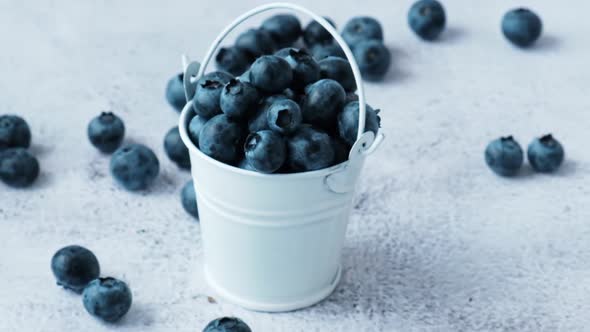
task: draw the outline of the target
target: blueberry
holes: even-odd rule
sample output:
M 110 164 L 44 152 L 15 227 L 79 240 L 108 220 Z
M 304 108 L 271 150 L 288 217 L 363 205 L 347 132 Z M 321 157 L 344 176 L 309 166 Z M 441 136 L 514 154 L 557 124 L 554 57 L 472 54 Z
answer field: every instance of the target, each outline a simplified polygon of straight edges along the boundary
M 371 81 L 377 81 L 382 79 L 389 69 L 391 62 L 391 53 L 382 42 L 375 40 L 370 40 L 357 43 L 353 51 L 353 53 L 362 75 L 364 79 Z
M 137 144 L 130 144 L 120 148 L 112 155 L 110 163 L 110 170 L 115 180 L 127 190 L 133 191 L 145 189 L 155 180 L 159 172 L 159 162 L 153 151 L 145 145 Z
M 193 181 L 191 180 L 186 183 L 183 187 L 181 191 L 181 199 L 182 205 L 185 211 L 198 220 L 199 217 L 195 190 Z
M 218 68 L 235 76 L 239 76 L 247 70 L 253 60 L 248 53 L 236 47 L 226 47 L 224 48 L 220 48 L 215 58 L 216 63 Z
M 197 84 L 199 85 L 203 84 L 208 80 L 221 82 L 223 86 L 224 85 L 230 81 L 233 77 L 232 75 L 226 72 L 222 71 L 213 71 L 215 72 L 211 72 L 204 75 L 198 80 Z
M 485 160 L 487 165 L 497 174 L 503 176 L 513 176 L 517 174 L 523 163 L 523 151 L 518 142 L 511 136 L 498 138 L 489 143 L 485 151 Z
M 300 49 L 291 47 L 287 47 L 283 48 L 274 53 L 274 55 L 282 58 L 286 58 L 288 57 L 290 52 L 293 51 L 300 51 Z
M 257 89 L 249 83 L 240 81 L 232 78 L 225 86 L 222 91 L 220 98 L 220 106 L 224 114 L 233 119 L 238 119 L 247 117 L 251 111 L 255 108 L 259 101 L 259 94 Z
M 180 136 L 179 129 L 177 125 L 168 131 L 164 139 L 164 145 L 165 151 L 167 155 L 172 161 L 176 163 L 178 167 L 185 169 L 190 169 L 190 159 L 188 149 L 183 142 Z
M 277 49 L 276 45 L 269 32 L 265 30 L 261 29 L 249 29 L 238 36 L 235 42 L 235 46 L 240 49 L 248 53 L 250 57 L 257 58 L 263 55 L 271 54 Z
M 183 81 L 184 75 L 183 73 L 179 73 L 170 79 L 167 84 L 166 89 L 165 95 L 168 102 L 175 110 L 180 111 L 182 110 L 186 103 L 186 98 L 184 89 L 184 85 Z
M 356 90 L 356 85 L 354 75 L 351 67 L 349 62 L 345 59 L 331 56 L 319 61 L 320 73 L 320 77 L 323 79 L 331 79 L 337 81 L 343 87 L 346 92 L 351 92 Z
M 132 294 L 126 283 L 114 278 L 108 277 L 95 279 L 87 285 L 83 292 L 83 304 L 88 313 L 107 322 L 114 322 L 122 318 L 130 309 L 132 302 Z
M 293 69 L 292 88 L 299 91 L 303 90 L 307 85 L 316 82 L 320 77 L 320 67 L 313 57 L 303 50 L 290 50 L 288 55 L 285 59 Z
M 305 28 L 303 33 L 303 37 L 304 41 L 308 48 L 311 48 L 316 45 L 321 44 L 327 44 L 333 42 L 333 36 L 320 24 L 316 21 L 312 21 Z M 334 28 L 335 26 L 334 22 L 330 18 L 324 17 Z
M 247 159 L 245 158 L 241 160 L 237 165 L 238 168 L 251 171 L 256 171 L 249 163 Z
M 345 91 L 339 83 L 330 79 L 323 79 L 305 88 L 305 95 L 303 99 L 301 108 L 304 121 L 305 122 L 326 128 L 335 123 L 337 114 L 341 109 L 344 103 L 345 95 Z
M 194 108 L 197 114 L 205 118 L 211 118 L 216 115 L 221 113 L 220 98 L 224 85 L 222 82 L 215 80 L 207 80 L 202 84 L 198 84 L 193 98 Z
M 273 173 L 281 167 L 285 161 L 286 157 L 286 146 L 283 137 L 279 134 L 270 130 L 263 130 L 249 135 L 246 140 L 244 147 L 245 157 L 249 165 L 257 171 L 263 173 Z
M 446 22 L 446 17 L 444 8 L 441 3 L 435 0 L 420 0 L 413 4 L 408 13 L 408 23 L 411 29 L 421 38 L 428 41 L 431 41 L 437 38 L 444 29 Z
M 289 64 L 285 59 L 272 55 L 267 55 L 259 58 L 253 63 L 250 69 L 250 82 L 257 88 L 268 93 L 278 93 L 289 87 L 293 78 L 293 72 Z
M 294 132 L 298 128 L 302 121 L 302 114 L 299 105 L 292 100 L 288 99 L 279 99 L 272 104 L 269 108 L 267 114 L 268 127 L 275 132 L 282 134 L 289 134 Z
M 522 47 L 526 47 L 531 45 L 540 37 L 542 30 L 542 22 L 539 16 L 531 10 L 524 8 L 519 8 L 510 11 L 505 14 L 502 20 L 502 32 L 507 39 L 515 45 Z
M 233 164 L 238 161 L 241 156 L 244 131 L 239 123 L 233 121 L 226 115 L 222 114 L 214 117 L 207 122 L 203 127 L 199 136 L 199 147 L 202 152 L 214 159 L 229 164 Z
M 345 100 L 345 104 L 347 104 L 352 101 L 357 101 L 359 100 L 359 96 L 356 93 L 350 92 L 346 94 Z
M 538 172 L 548 173 L 556 171 L 560 166 L 564 159 L 564 149 L 560 142 L 555 139 L 551 134 L 548 134 L 532 141 L 529 145 L 527 151 L 527 156 L 530 164 L 533 169 Z
M 352 47 L 361 41 L 370 40 L 374 40 L 383 41 L 383 31 L 380 23 L 375 18 L 364 16 L 360 16 L 350 19 L 344 26 L 342 33 L 342 37 L 349 46 Z
M 289 88 L 285 89 L 280 95 L 284 96 L 288 99 L 290 99 L 296 102 L 299 97 L 299 95 L 293 90 Z
M 22 148 L 27 148 L 30 146 L 31 138 L 31 134 L 30 129 L 25 120 L 18 116 L 14 115 L 0 115 L 0 151 L 4 149 L 21 147 Z
M 358 101 L 353 101 L 346 104 L 340 114 L 338 114 L 338 124 L 339 134 L 342 139 L 351 146 L 356 142 L 359 122 L 359 107 L 360 105 Z M 364 132 L 370 131 L 377 135 L 380 125 L 380 117 L 378 116 L 379 110 L 374 110 L 368 105 L 366 105 L 365 128 Z
M 204 328 L 203 332 L 252 332 L 249 326 L 244 322 L 238 318 L 232 317 L 222 317 L 212 321 Z
M 317 170 L 331 166 L 334 160 L 335 155 L 330 136 L 324 132 L 314 129 L 309 126 L 301 126 L 295 134 L 287 139 L 287 149 L 288 153 L 286 162 L 291 170 L 296 172 L 300 172 Z
M 268 125 L 268 111 L 270 107 L 276 100 L 283 99 L 288 99 L 285 95 L 280 94 L 278 95 L 274 95 L 268 96 L 264 98 L 260 101 L 255 114 L 249 119 L 248 124 L 248 128 L 250 133 L 256 132 L 262 130 L 270 129 Z
M 340 138 L 336 137 L 332 137 L 332 144 L 334 151 L 335 156 L 334 157 L 334 165 L 335 165 L 339 164 L 348 160 L 351 147 L 350 145 Z
M 76 245 L 70 245 L 59 250 L 54 254 L 51 260 L 51 269 L 57 281 L 58 285 L 75 292 L 79 293 L 93 280 L 99 277 L 100 271 L 99 263 L 95 255 L 89 249 Z
M 39 164 L 36 158 L 23 148 L 11 148 L 1 151 L 0 152 L 0 180 L 12 187 L 18 188 L 22 188 L 30 186 L 35 181 L 39 174 L 40 170 Z
M 188 129 L 189 135 L 194 144 L 198 147 L 199 145 L 199 136 L 202 129 L 205 124 L 206 124 L 208 120 L 204 118 L 197 115 L 195 115 L 191 120 L 189 124 Z
M 302 30 L 300 22 L 296 16 L 289 14 L 279 14 L 271 17 L 262 22 L 261 28 L 269 32 L 274 41 L 278 47 L 284 47 L 293 44 L 301 36 Z
M 120 146 L 123 140 L 125 132 L 125 127 L 123 121 L 117 116 L 111 112 L 102 112 L 100 115 L 92 119 L 87 128 L 87 134 L 92 145 L 103 153 L 112 153 Z
M 314 58 L 318 61 L 320 61 L 330 56 L 338 57 L 346 59 L 346 55 L 342 49 L 338 44 L 334 43 L 327 44 L 320 44 L 313 47 L 311 51 Z

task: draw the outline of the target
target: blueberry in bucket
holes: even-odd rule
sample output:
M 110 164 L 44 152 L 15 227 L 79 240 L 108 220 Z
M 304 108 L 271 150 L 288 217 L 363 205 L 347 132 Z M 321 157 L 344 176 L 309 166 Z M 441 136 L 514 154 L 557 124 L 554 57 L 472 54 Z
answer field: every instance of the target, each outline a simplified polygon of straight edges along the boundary
M 203 127 L 207 122 L 208 120 L 203 117 L 201 117 L 197 115 L 195 115 L 191 120 L 189 123 L 188 128 L 188 132 L 191 139 L 194 144 L 198 147 L 199 145 L 199 136 L 201 131 Z
M 523 163 L 524 158 L 522 148 L 512 136 L 507 136 L 496 139 L 489 143 L 485 151 L 485 161 L 492 171 L 501 176 L 513 176 L 517 174 Z
M 345 105 L 341 113 L 338 114 L 338 127 L 340 138 L 342 139 L 351 146 L 356 142 L 357 138 L 359 122 L 360 103 L 357 101 L 351 101 Z M 377 135 L 380 125 L 380 117 L 378 116 L 379 110 L 374 110 L 368 105 L 366 105 L 365 110 L 366 110 L 365 123 L 365 128 L 364 132 L 370 131 Z
M 290 170 L 297 172 L 301 172 L 317 170 L 331 166 L 335 158 L 335 154 L 330 136 L 326 133 L 308 126 L 302 126 L 292 136 L 287 139 L 287 159 L 286 163 Z
M 107 322 L 115 322 L 122 318 L 130 309 L 132 302 L 132 295 L 130 290 L 126 283 L 114 278 L 108 277 L 95 279 L 88 284 L 83 292 L 83 304 L 88 313 L 98 318 Z
M 332 43 L 334 41 L 333 37 L 321 24 L 314 20 L 309 23 L 304 30 L 303 34 L 303 38 L 305 43 L 308 48 L 312 48 L 316 45 Z M 335 27 L 334 21 L 327 17 L 323 17 L 334 27 Z
M 312 124 L 320 127 L 329 128 L 336 120 L 336 116 L 343 106 L 345 97 L 345 91 L 337 81 L 329 79 L 323 79 L 306 87 L 305 92 L 301 106 L 304 122 Z
M 103 153 L 112 153 L 120 146 L 123 140 L 125 132 L 125 127 L 123 121 L 117 116 L 111 112 L 102 112 L 99 116 L 92 119 L 87 128 L 87 134 L 92 145 Z
M 297 40 L 301 35 L 302 31 L 301 24 L 298 18 L 291 14 L 277 14 L 263 21 L 261 27 L 263 30 L 267 30 L 278 47 L 285 47 L 290 45 L 297 41 Z
M 303 90 L 307 85 L 316 82 L 320 77 L 320 67 L 314 58 L 305 51 L 301 50 L 295 50 L 291 49 L 285 59 L 293 69 L 293 75 L 291 87 L 296 90 L 299 91 Z
M 6 184 L 12 187 L 19 188 L 23 188 L 32 185 L 39 175 L 40 170 L 39 163 L 36 158 L 23 148 L 11 148 L 6 150 L 0 151 L 0 179 Z
M 302 114 L 299 105 L 290 99 L 280 99 L 274 102 L 273 102 L 267 112 L 267 119 L 269 128 L 278 133 L 286 135 L 294 132 L 298 128 L 302 121 Z
M 269 129 L 268 122 L 268 111 L 271 105 L 276 101 L 282 99 L 287 99 L 287 96 L 280 94 L 278 95 L 274 95 L 268 96 L 262 99 L 257 106 L 255 113 L 248 121 L 248 129 L 250 133 L 257 132 L 257 131 Z
M 320 61 L 319 60 L 320 73 L 320 77 L 324 79 L 326 78 L 334 80 L 338 82 L 343 87 L 346 92 L 352 92 L 356 90 L 356 86 L 355 79 L 352 69 L 348 60 L 338 57 L 330 56 Z
M 193 98 L 194 108 L 197 114 L 207 119 L 221 113 L 220 98 L 225 83 L 219 80 L 206 80 L 202 83 L 198 83 L 196 89 L 195 94 Z
M 259 58 L 253 63 L 250 69 L 250 82 L 257 88 L 268 93 L 278 93 L 289 87 L 293 79 L 293 72 L 289 63 L 283 58 L 272 55 L 267 55 Z
M 89 282 L 98 277 L 100 273 L 99 263 L 95 255 L 89 249 L 76 245 L 71 245 L 60 249 L 53 256 L 51 260 L 51 269 L 57 281 L 57 284 L 65 288 L 73 291 L 79 293 L 87 286 Z
M 267 30 L 261 29 L 249 29 L 238 36 L 235 42 L 235 46 L 240 49 L 246 52 L 249 56 L 253 58 L 257 58 L 264 55 L 272 54 L 277 48 L 277 47 L 271 35 Z
M 146 189 L 155 179 L 159 172 L 159 162 L 153 151 L 145 145 L 137 144 L 131 144 L 120 148 L 112 155 L 110 163 L 110 170 L 115 180 L 127 190 L 133 191 Z
M 0 115 L 0 151 L 9 148 L 28 148 L 31 141 L 31 134 L 29 126 L 23 118 L 15 115 Z
M 203 127 L 199 136 L 199 147 L 201 151 L 212 158 L 227 164 L 234 164 L 240 159 L 242 151 L 242 145 L 244 137 L 244 132 L 242 125 L 230 119 L 227 115 L 222 114 L 216 116 L 208 121 Z
M 247 117 L 249 114 L 255 107 L 259 101 L 260 97 L 257 89 L 249 83 L 235 79 L 231 79 L 223 88 L 220 98 L 220 107 L 224 114 L 233 119 L 239 119 Z
M 251 58 L 248 53 L 236 47 L 222 47 L 218 52 L 215 58 L 216 63 L 218 68 L 231 74 L 235 76 L 239 76 L 246 71 L 253 60 Z
M 317 61 L 321 61 L 321 60 L 331 56 L 338 57 L 346 59 L 346 55 L 340 46 L 336 42 L 325 44 L 321 44 L 314 46 L 311 50 L 313 56 Z
M 286 146 L 283 137 L 279 134 L 273 131 L 268 130 L 264 130 L 249 135 L 244 146 L 245 157 L 249 165 L 254 169 L 262 173 L 272 173 L 279 169 L 283 164 L 286 158 Z
M 165 151 L 168 157 L 181 168 L 186 169 L 190 169 L 190 162 L 189 153 L 187 148 L 182 141 L 180 135 L 178 126 L 175 126 L 168 131 L 164 139 L 164 145 Z

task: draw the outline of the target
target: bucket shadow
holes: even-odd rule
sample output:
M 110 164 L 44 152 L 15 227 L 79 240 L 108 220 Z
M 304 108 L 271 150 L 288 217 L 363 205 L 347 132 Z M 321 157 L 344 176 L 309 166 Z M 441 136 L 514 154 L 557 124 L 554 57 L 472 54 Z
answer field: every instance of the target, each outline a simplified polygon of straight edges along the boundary
M 403 65 L 404 59 L 408 58 L 408 54 L 400 48 L 388 46 L 389 51 L 390 49 L 392 59 L 390 67 L 388 71 L 382 80 L 382 81 L 376 83 L 401 83 L 408 79 L 412 75 L 404 68 L 408 67 Z
M 537 52 L 554 51 L 560 49 L 562 44 L 562 41 L 558 38 L 552 35 L 542 35 L 540 39 L 533 45 L 528 49 L 527 50 L 531 52 Z

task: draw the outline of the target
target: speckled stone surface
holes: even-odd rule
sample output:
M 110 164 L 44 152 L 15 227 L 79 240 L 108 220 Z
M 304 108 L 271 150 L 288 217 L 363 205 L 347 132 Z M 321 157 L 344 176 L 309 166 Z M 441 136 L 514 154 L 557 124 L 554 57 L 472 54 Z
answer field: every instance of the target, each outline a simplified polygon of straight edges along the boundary
M 16 191 L 0 184 L 0 331 L 200 331 L 208 321 L 222 315 L 238 315 L 256 331 L 374 331 L 397 332 L 428 331 L 584 331 L 590 330 L 590 134 L 589 3 L 584 1 L 445 1 L 450 26 L 437 43 L 421 43 L 406 26 L 406 13 L 412 1 L 300 1 L 315 12 L 331 16 L 340 27 L 354 14 L 374 15 L 384 24 L 386 42 L 393 52 L 393 68 L 383 84 L 367 84 L 369 102 L 382 110 L 383 126 L 388 139 L 367 164 L 352 216 L 343 260 L 345 272 L 339 288 L 329 299 L 309 309 L 283 314 L 253 313 L 213 298 L 201 275 L 202 257 L 199 226 L 181 208 L 179 191 L 190 175 L 176 168 L 165 156 L 162 137 L 178 119 L 163 97 L 166 80 L 179 70 L 179 56 L 183 51 L 195 58 L 202 57 L 215 35 L 233 18 L 255 5 L 256 1 L 136 1 L 0 1 L 0 112 L 24 115 L 33 129 L 33 151 L 41 162 L 42 174 L 33 189 Z M 56 287 L 49 266 L 51 255 L 62 246 L 75 243 L 89 247 L 99 257 L 104 274 L 127 280 L 134 294 L 133 308 L 118 325 L 105 325 L 91 318 L 84 310 L 80 297 Z M 111 110 L 126 120 L 128 140 L 152 146 L 160 159 L 163 170 L 152 190 L 134 194 L 120 190 L 108 173 L 108 159 L 92 148 L 85 135 L 87 122 L 102 110 Z M 501 135 L 512 134 L 525 146 L 535 136 L 551 132 L 566 146 L 566 162 L 556 175 L 536 175 L 527 166 L 517 179 L 502 179 L 487 170 L 482 157 L 487 142 Z M 524 51 L 511 47 L 500 34 L 500 20 L 506 9 L 528 4 L 542 16 L 546 29 L 536 48 Z

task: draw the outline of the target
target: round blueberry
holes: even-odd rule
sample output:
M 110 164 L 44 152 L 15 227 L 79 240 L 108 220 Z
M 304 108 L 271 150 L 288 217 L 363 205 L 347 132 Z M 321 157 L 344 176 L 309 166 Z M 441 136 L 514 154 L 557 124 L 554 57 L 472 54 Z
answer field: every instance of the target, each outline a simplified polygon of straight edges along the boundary
M 273 173 L 281 167 L 285 161 L 286 157 L 286 146 L 283 137 L 279 134 L 270 130 L 263 130 L 249 135 L 246 140 L 244 147 L 245 157 L 249 165 L 257 171 L 263 173 Z
M 356 90 L 356 85 L 354 75 L 351 67 L 349 62 L 345 59 L 338 57 L 331 56 L 319 61 L 320 73 L 320 77 L 323 79 L 331 79 L 337 81 L 343 87 L 346 92 L 351 92 Z
M 224 47 L 219 50 L 215 58 L 216 63 L 218 68 L 235 76 L 238 76 L 245 72 L 253 61 L 248 53 L 236 47 Z
M 485 160 L 487 165 L 497 174 L 503 176 L 513 176 L 517 174 L 523 163 L 524 158 L 522 149 L 519 144 L 512 136 L 498 138 L 489 143 L 485 151 Z
M 183 73 L 179 73 L 170 79 L 167 84 L 165 93 L 166 99 L 171 106 L 177 111 L 181 111 L 187 102 L 184 89 L 184 85 L 183 81 L 184 75 Z
M 329 79 L 323 79 L 306 87 L 301 108 L 303 116 L 304 122 L 316 125 L 325 128 L 329 127 L 335 123 L 337 114 L 341 109 L 344 103 L 345 95 L 345 91 L 337 81 Z
M 182 141 L 180 135 L 178 126 L 175 126 L 168 131 L 164 139 L 164 146 L 167 156 L 181 168 L 186 169 L 190 169 L 190 159 L 188 149 Z
M 560 142 L 555 139 L 551 134 L 548 134 L 532 141 L 529 145 L 527 151 L 527 156 L 530 164 L 533 169 L 538 172 L 548 173 L 556 171 L 563 162 L 565 153 L 563 147 Z
M 193 181 L 191 180 L 186 183 L 183 187 L 181 191 L 181 200 L 184 210 L 196 219 L 200 218 L 199 217 L 195 190 Z
M 501 25 L 504 36 L 515 45 L 522 47 L 526 47 L 531 45 L 540 37 L 542 30 L 542 22 L 539 16 L 531 10 L 524 8 L 519 8 L 510 11 L 505 14 L 502 20 L 502 24 Z
M 232 75 L 226 72 L 222 71 L 215 71 L 206 74 L 201 77 L 197 82 L 198 85 L 204 84 L 207 80 L 213 81 L 217 81 L 221 83 L 224 85 L 232 79 L 233 77 Z
M 280 134 L 289 134 L 294 132 L 298 128 L 302 121 L 301 111 L 299 105 L 290 99 L 279 99 L 270 106 L 267 113 L 267 119 L 269 128 L 274 131 Z
M 335 156 L 334 157 L 334 165 L 335 165 L 339 164 L 348 160 L 351 147 L 350 145 L 340 138 L 336 137 L 332 137 L 332 144 L 334 151 Z
M 325 44 L 332 43 L 334 39 L 332 35 L 320 24 L 317 21 L 313 21 L 308 24 L 304 30 L 303 35 L 303 39 L 307 47 L 311 48 L 316 45 L 321 44 Z M 335 26 L 334 22 L 328 17 L 324 17 L 334 28 Z
M 282 94 L 268 96 L 260 100 L 255 113 L 248 121 L 248 129 L 250 133 L 252 133 L 263 130 L 270 129 L 268 125 L 268 111 L 271 105 L 276 101 L 280 99 L 287 99 L 288 97 Z
M 222 90 L 220 98 L 220 107 L 224 114 L 233 119 L 239 119 L 247 117 L 249 114 L 258 103 L 260 98 L 258 91 L 253 85 L 247 82 L 241 82 L 240 80 L 232 79 L 225 86 Z
M 126 283 L 114 278 L 108 277 L 95 279 L 87 285 L 83 292 L 83 304 L 88 313 L 107 322 L 114 322 L 122 318 L 130 309 L 132 302 L 132 294 Z
M 257 58 L 264 55 L 272 54 L 277 48 L 275 43 L 271 35 L 268 31 L 261 29 L 249 29 L 238 36 L 235 42 L 235 46 L 240 49 L 248 53 L 249 56 L 253 58 Z
M 249 326 L 244 322 L 238 318 L 232 317 L 222 317 L 212 321 L 204 328 L 203 332 L 252 332 Z
M 444 29 L 446 22 L 446 17 L 444 8 L 441 3 L 435 0 L 420 0 L 413 4 L 408 13 L 408 23 L 411 29 L 421 38 L 428 41 L 431 41 L 437 38 Z
M 27 148 L 30 146 L 31 138 L 31 134 L 30 129 L 25 120 L 18 116 L 14 115 L 0 115 L 0 151 L 4 149 L 21 147 L 22 148 Z
M 103 153 L 112 153 L 120 146 L 123 140 L 125 132 L 125 127 L 123 121 L 117 116 L 111 112 L 102 112 L 100 115 L 92 119 L 87 128 L 87 134 L 92 145 Z
M 288 55 L 285 59 L 293 69 L 292 88 L 299 91 L 303 90 L 307 85 L 316 82 L 320 77 L 320 67 L 313 57 L 303 50 L 290 50 Z
M 298 18 L 291 14 L 277 14 L 263 21 L 261 28 L 269 32 L 274 41 L 278 47 L 284 47 L 293 44 L 301 35 L 302 31 L 301 24 Z
M 342 138 L 345 142 L 351 146 L 356 143 L 359 123 L 359 107 L 360 105 L 358 101 L 353 101 L 346 104 L 340 114 L 338 114 L 338 126 L 340 138 Z M 368 105 L 366 105 L 365 124 L 365 128 L 364 132 L 372 131 L 376 135 L 380 127 L 380 117 L 378 116 L 379 110 L 374 110 Z
M 391 62 L 391 54 L 387 47 L 382 42 L 375 40 L 371 40 L 367 41 L 362 41 L 357 44 L 353 50 L 353 53 L 363 77 L 365 79 L 369 81 L 377 81 L 382 79 L 389 69 Z
M 78 293 L 81 293 L 84 288 L 91 281 L 99 277 L 100 271 L 99 263 L 95 255 L 89 250 L 83 247 L 76 245 L 70 245 L 59 250 L 54 254 L 51 260 L 51 268 L 58 285 Z
M 341 58 L 346 59 L 346 55 L 342 49 L 338 44 L 334 43 L 327 44 L 320 44 L 313 47 L 311 51 L 313 56 L 317 60 L 315 61 L 320 61 L 328 57 L 332 56 Z
M 115 180 L 127 190 L 133 191 L 146 189 L 155 179 L 159 172 L 159 162 L 153 151 L 145 145 L 137 144 L 131 144 L 120 148 L 112 155 L 110 163 L 110 170 Z
M 227 164 L 234 164 L 241 158 L 242 146 L 244 135 L 244 131 L 239 123 L 232 121 L 228 116 L 221 114 L 210 119 L 203 127 L 199 136 L 199 147 L 201 151 L 212 158 Z
M 289 55 L 291 51 L 300 51 L 300 49 L 291 47 L 286 47 L 284 48 L 283 48 L 274 53 L 274 55 L 283 58 L 287 58 Z
M 189 123 L 188 130 L 189 135 L 193 143 L 198 147 L 199 145 L 199 136 L 202 129 L 205 124 L 208 120 L 204 118 L 197 115 L 195 115 L 191 120 Z
M 342 37 L 348 45 L 352 47 L 361 41 L 368 40 L 374 40 L 383 41 L 383 31 L 381 25 L 375 18 L 364 16 L 359 16 L 351 19 L 347 22 L 343 29 L 342 33 Z
M 293 78 L 293 72 L 289 63 L 285 59 L 271 55 L 263 56 L 257 59 L 252 65 L 250 69 L 250 82 L 257 88 L 268 93 L 278 93 L 289 87 Z
M 206 80 L 203 84 L 198 84 L 193 98 L 194 108 L 197 114 L 205 118 L 210 118 L 221 113 L 220 98 L 224 85 L 222 82 L 215 80 Z
M 40 170 L 39 164 L 36 158 L 23 148 L 11 148 L 1 151 L 0 152 L 0 179 L 6 184 L 12 187 L 19 188 L 29 187 L 38 177 Z
M 287 165 L 293 172 L 301 172 L 317 170 L 332 166 L 335 155 L 330 136 L 324 132 L 314 129 L 309 126 L 301 126 L 298 131 L 294 133 L 291 137 L 287 138 Z

